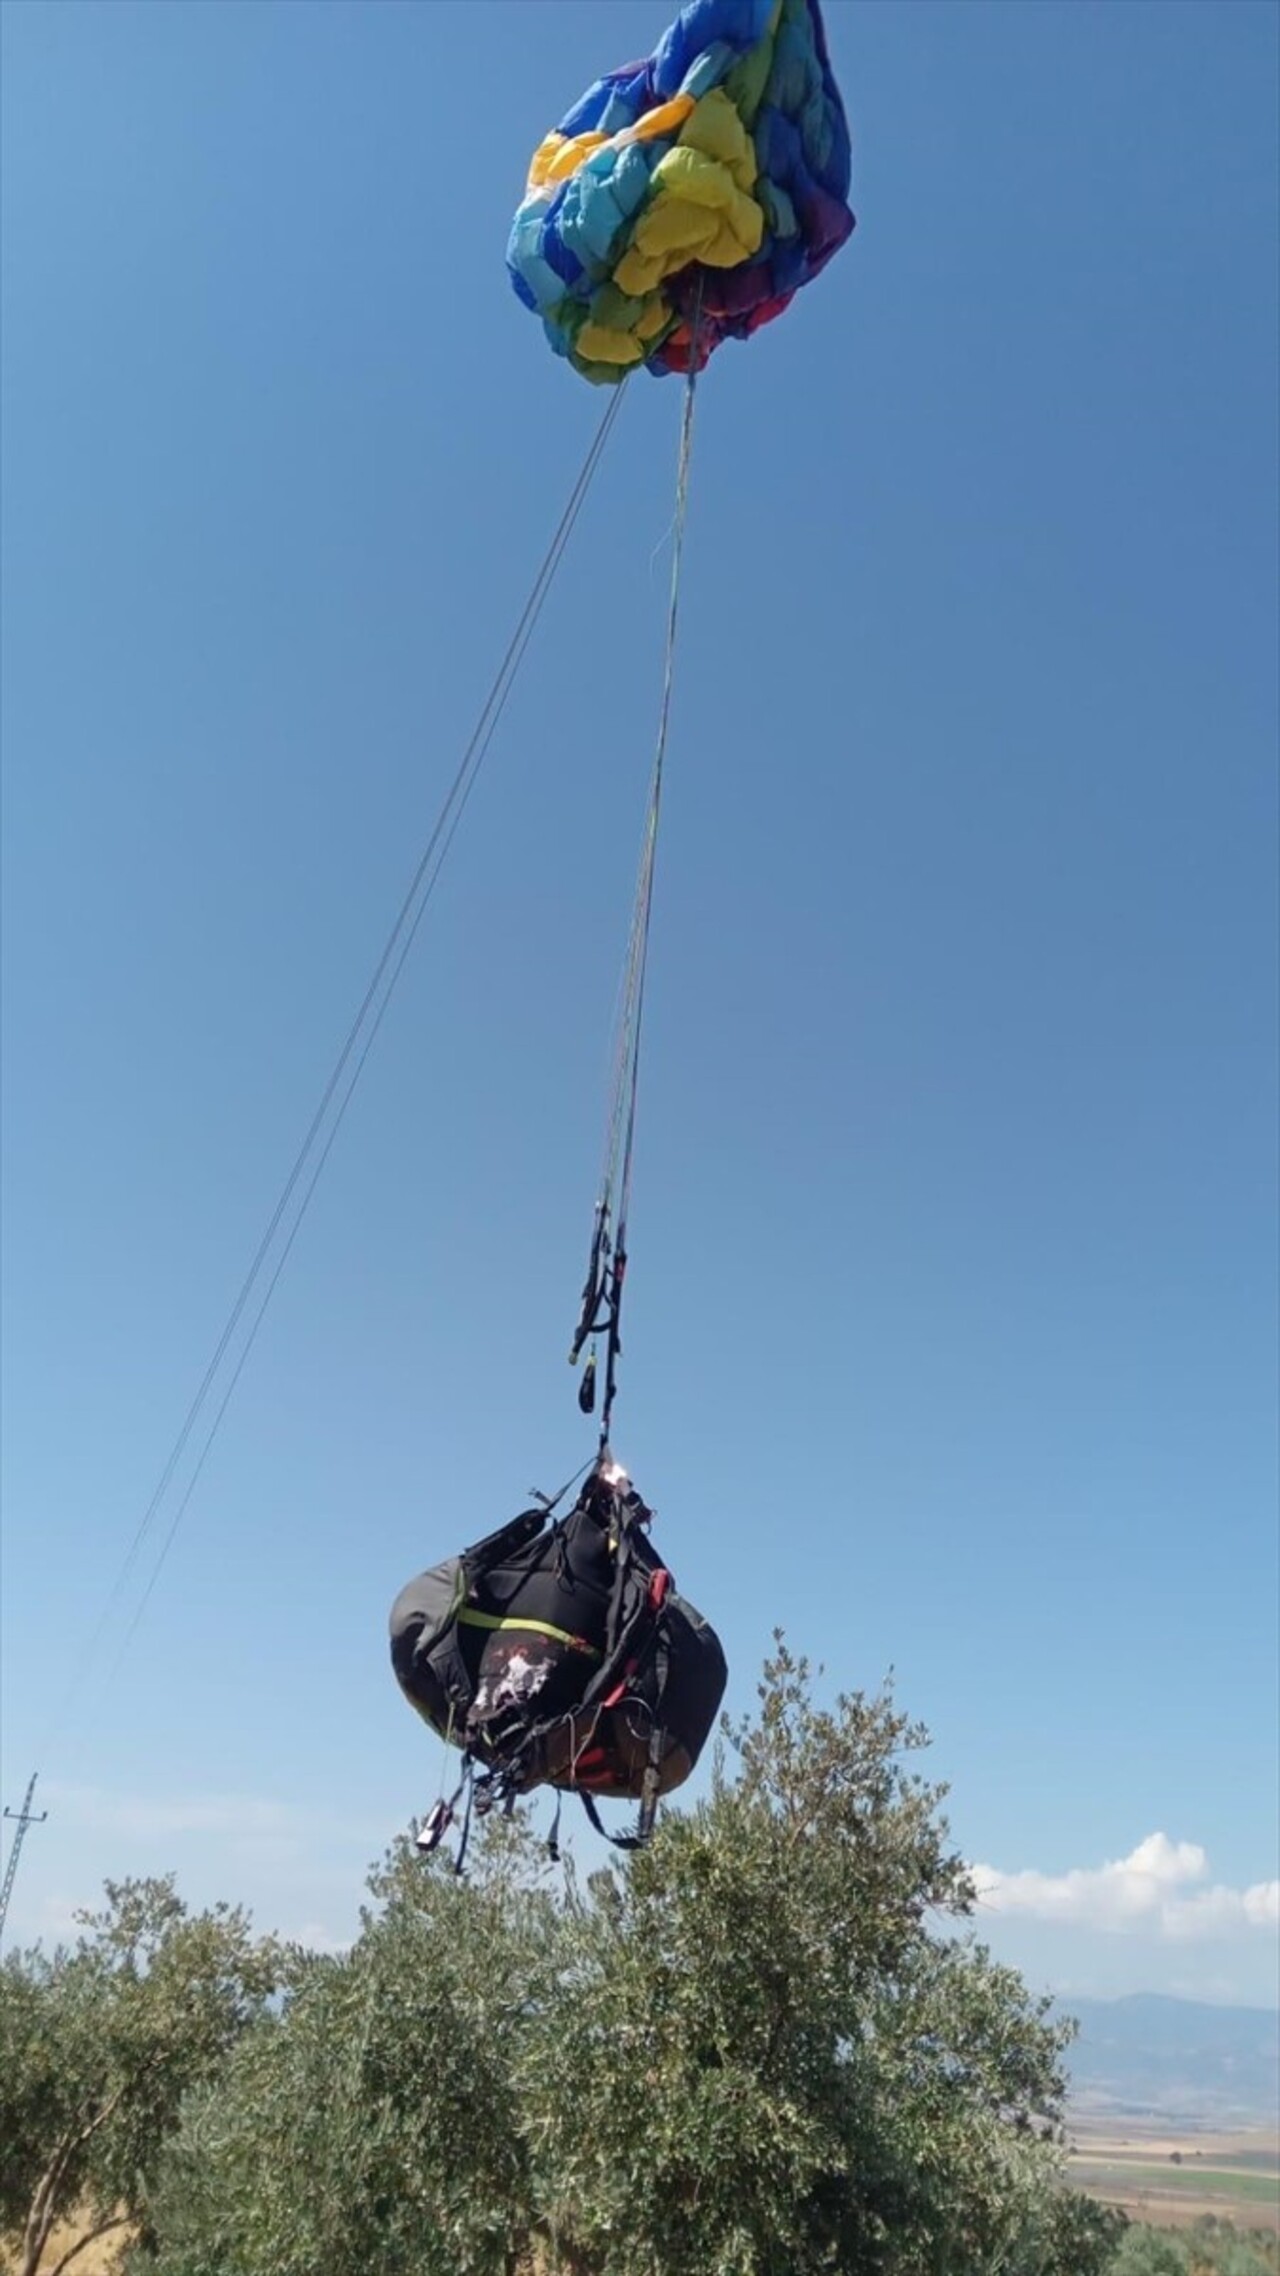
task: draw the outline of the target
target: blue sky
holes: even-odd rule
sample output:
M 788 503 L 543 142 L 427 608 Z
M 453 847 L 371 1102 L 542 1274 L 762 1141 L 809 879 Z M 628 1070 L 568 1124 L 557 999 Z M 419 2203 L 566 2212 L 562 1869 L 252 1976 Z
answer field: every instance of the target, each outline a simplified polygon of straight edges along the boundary
M 1041 1981 L 1274 2001 L 1276 1832 L 1277 21 L 1264 4 L 836 4 L 830 32 L 855 131 L 856 238 L 781 324 L 716 359 L 700 392 L 678 684 L 657 901 L 619 1447 L 652 1502 L 680 1584 L 717 1619 L 744 1707 L 775 1622 L 847 1687 L 895 1673 L 900 1701 L 929 1724 L 958 1842 L 989 1871 L 984 1929 Z M 596 73 L 653 46 L 662 0 L 45 8 L 4 9 L 4 1800 L 39 1766 L 53 1814 L 26 1847 L 10 1932 L 49 1931 L 108 1874 L 173 1865 L 194 1896 L 241 1895 L 285 1929 L 349 1934 L 365 1865 L 434 1789 L 439 1765 L 389 1679 L 384 1616 L 401 1581 L 564 1477 L 589 1450 L 564 1360 L 589 1234 L 614 999 L 658 696 L 679 388 L 636 383 L 392 1008 L 197 1492 L 140 1625 L 121 1652 L 145 1557 L 69 1705 L 68 1689 L 356 1006 L 601 409 L 509 294 L 502 251 L 530 149 Z

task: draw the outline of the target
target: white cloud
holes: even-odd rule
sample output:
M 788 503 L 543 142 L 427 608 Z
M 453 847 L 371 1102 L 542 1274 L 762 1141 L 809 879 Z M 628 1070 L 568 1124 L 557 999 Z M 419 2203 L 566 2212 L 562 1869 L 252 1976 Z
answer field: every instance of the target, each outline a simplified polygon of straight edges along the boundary
M 1251 1928 L 1274 1928 L 1280 1921 L 1280 1882 L 1274 1881 L 1239 1889 L 1210 1881 L 1208 1855 L 1198 1844 L 1171 1841 L 1162 1831 L 1146 1836 L 1126 1858 L 1053 1876 L 1031 1869 L 1009 1873 L 985 1864 L 972 1867 L 983 1907 L 1003 1914 L 1114 1933 L 1152 1932 L 1171 1942 L 1221 1939 Z
M 1251 1925 L 1276 1928 L 1280 1927 L 1280 1880 L 1254 1885 L 1244 1891 L 1243 1902 L 1246 1917 Z
M 327 1956 L 337 1956 L 350 1950 L 354 1940 L 353 1934 L 339 1935 L 322 1923 L 306 1922 L 292 1934 L 291 1940 L 317 1953 Z

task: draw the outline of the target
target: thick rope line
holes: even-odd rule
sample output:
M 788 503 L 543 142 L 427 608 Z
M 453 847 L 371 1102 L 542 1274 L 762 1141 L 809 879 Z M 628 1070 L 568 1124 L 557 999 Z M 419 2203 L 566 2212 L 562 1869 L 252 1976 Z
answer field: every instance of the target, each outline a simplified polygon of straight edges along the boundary
M 612 1167 L 616 1175 L 625 1116 L 625 1139 L 622 1145 L 617 1224 L 619 1244 L 624 1246 L 630 1196 L 643 1017 L 658 840 L 672 705 L 684 545 L 688 503 L 697 374 L 691 369 L 685 394 L 680 437 L 672 559 L 660 713 L 629 949 L 621 1047 L 622 1071 L 611 1136 Z
M 351 1069 L 282 1249 L 115 1660 L 117 1668 L 148 1604 L 251 1350 L 390 1002 L 621 407 L 624 388 L 613 391 L 322 1095 L 85 1651 L 77 1662 L 77 1683 L 91 1662 L 162 1508 L 337 1096 Z
M 615 1364 L 619 1348 L 618 1319 L 627 1250 L 627 1229 L 632 1183 L 644 1005 L 659 830 L 672 705 L 697 382 L 697 328 L 682 410 L 673 530 L 673 546 L 660 711 L 626 963 L 604 1170 L 597 1207 L 597 1226 L 612 1243 L 608 1361 L 600 1432 L 601 1448 L 607 1444 L 615 1388 Z

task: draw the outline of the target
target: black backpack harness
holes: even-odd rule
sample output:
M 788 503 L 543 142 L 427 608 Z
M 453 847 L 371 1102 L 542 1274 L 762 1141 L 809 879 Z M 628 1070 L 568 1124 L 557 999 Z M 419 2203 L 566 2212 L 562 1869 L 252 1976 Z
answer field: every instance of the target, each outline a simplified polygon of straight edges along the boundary
M 579 1794 L 594 1828 L 620 1848 L 635 1849 L 649 1839 L 663 1785 L 680 1781 L 697 1757 L 724 1692 L 725 1666 L 718 1640 L 694 1608 L 681 1599 L 646 1536 L 652 1514 L 626 1479 L 605 1460 L 595 1467 L 572 1510 L 561 1520 L 545 1500 L 414 1583 L 398 1602 L 392 1621 L 392 1657 L 401 1685 L 426 1721 L 463 1751 L 462 1777 L 452 1797 L 438 1801 L 417 1838 L 421 1849 L 434 1849 L 463 1806 L 460 1872 L 472 1813 L 513 1808 L 517 1797 L 542 1783 Z M 600 1819 L 597 1796 L 639 1799 L 635 1832 L 611 1834 Z M 485 1683 L 486 1656 L 494 1642 L 515 1659 L 516 1683 Z M 522 1694 L 521 1650 L 548 1657 L 550 1677 Z M 560 1801 L 548 1846 L 556 1856 Z

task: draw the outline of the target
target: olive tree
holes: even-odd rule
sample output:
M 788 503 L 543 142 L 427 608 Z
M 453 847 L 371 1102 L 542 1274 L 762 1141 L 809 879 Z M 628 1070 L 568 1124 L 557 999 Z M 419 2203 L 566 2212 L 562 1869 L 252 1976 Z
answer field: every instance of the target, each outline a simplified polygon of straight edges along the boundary
M 522 1822 L 485 1821 L 465 1882 L 402 1843 L 375 1877 L 359 1937 L 348 1954 L 297 1964 L 280 2020 L 244 2034 L 228 2065 L 189 2103 L 155 2198 L 148 2276 L 843 2276 L 1100 2276 L 1124 2222 L 1064 2187 L 1061 2136 L 1065 2027 L 972 1937 L 973 1886 L 942 1815 L 942 1795 L 916 1769 L 925 1740 L 885 1692 L 818 1703 L 809 1669 L 780 1643 L 764 1671 L 757 1713 L 727 1734 L 708 1794 L 690 1807 L 667 1809 L 650 1844 L 577 1884 L 557 1882 Z
M 558 1916 L 521 1828 L 499 1824 L 475 1847 L 475 1877 L 460 1883 L 443 1856 L 425 1861 L 403 1842 L 372 1879 L 373 1899 L 351 1951 L 299 1966 L 280 2023 L 245 2039 L 220 2086 L 191 2103 L 156 2205 L 157 2252 L 144 2263 L 168 2276 L 447 2276 L 507 2276 L 535 2231 L 528 2156 L 517 2099 L 518 2043 L 534 2007 L 553 1996 Z
M 911 1768 L 926 1738 L 882 1693 L 815 1705 L 809 1668 L 780 1643 L 763 1676 L 758 1714 L 734 1733 L 709 1797 L 687 1813 L 669 1813 L 651 1847 L 593 1882 L 590 1905 L 567 1922 L 559 1999 L 538 2017 L 522 2051 L 522 2107 L 550 2231 L 576 2264 L 616 2276 L 872 2276 L 1051 2276 L 1086 2276 L 1103 2252 L 1060 2263 L 1052 2235 L 1059 2181 L 1064 2028 L 977 1944 L 957 1939 L 975 1895 L 940 1811 L 941 1794 Z
M 281 1954 L 273 1942 L 254 1940 L 246 1914 L 223 1905 L 193 1916 L 176 1894 L 172 1879 L 107 1882 L 103 1910 L 81 1915 L 82 1933 L 73 1948 L 15 1953 L 0 1968 L 0 2233 L 16 2248 L 19 2276 L 41 2272 L 55 2225 L 75 2212 L 84 2231 L 50 2274 L 58 2276 L 90 2242 L 143 2217 L 161 2146 L 175 2130 L 186 2093 L 215 2076 L 237 2038 L 264 2009 L 281 1973 Z

